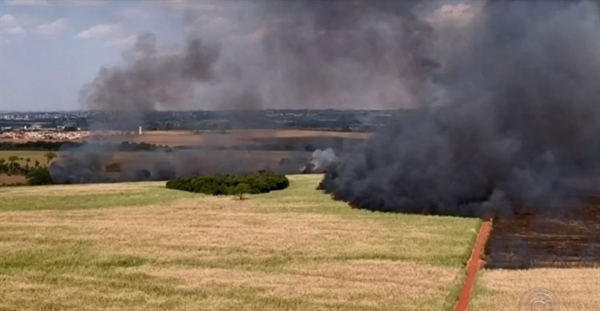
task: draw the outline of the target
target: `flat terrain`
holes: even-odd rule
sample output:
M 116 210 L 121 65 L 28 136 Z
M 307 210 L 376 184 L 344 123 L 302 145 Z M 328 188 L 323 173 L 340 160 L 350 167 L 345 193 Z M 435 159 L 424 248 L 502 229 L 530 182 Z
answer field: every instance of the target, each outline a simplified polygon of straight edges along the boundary
M 204 132 L 196 133 L 189 131 L 145 131 L 142 135 L 134 134 L 127 134 L 109 137 L 105 138 L 106 141 L 119 142 L 123 141 L 136 142 L 144 142 L 154 144 L 175 146 L 180 145 L 217 145 L 228 146 L 253 144 L 261 142 L 271 142 L 275 141 L 280 143 L 285 142 L 310 141 L 311 139 L 324 138 L 365 139 L 369 137 L 371 133 L 362 133 L 308 130 L 273 130 L 252 129 L 248 130 L 233 130 L 221 133 L 217 132 Z
M 21 183 L 25 183 L 26 182 L 26 178 L 25 176 L 17 175 L 11 175 L 0 173 L 0 185 L 7 184 Z
M 213 197 L 165 189 L 163 183 L 148 183 L 0 188 L 0 310 L 312 310 L 433 310 L 450 310 L 455 302 L 464 273 L 463 269 L 480 222 L 472 219 L 375 213 L 352 209 L 315 190 L 321 175 L 290 176 L 291 186 L 282 191 L 250 196 L 248 200 L 239 201 L 227 196 Z
M 516 310 L 520 311 L 539 310 L 591 311 L 600 310 L 600 268 L 573 268 L 569 269 L 551 268 L 543 268 L 541 269 L 519 270 L 481 270 L 478 275 L 478 281 L 471 302 L 471 311 L 493 311 Z M 525 299 L 527 292 L 536 288 L 543 288 L 548 290 L 555 296 L 551 298 L 554 303 L 554 309 L 543 309 L 541 305 L 533 306 L 532 302 L 542 299 L 549 299 L 541 294 L 533 294 L 530 299 Z M 518 305 L 522 297 L 529 302 Z
M 311 158 L 311 152 L 301 151 L 275 151 L 253 150 L 179 150 L 170 153 L 162 152 L 117 152 L 113 153 L 105 152 L 94 152 L 101 160 L 102 168 L 112 163 L 121 163 L 124 168 L 145 169 L 152 169 L 158 162 L 166 161 L 174 164 L 174 169 L 179 174 L 183 174 L 192 170 L 207 173 L 214 173 L 224 171 L 234 171 L 238 169 L 247 169 L 253 171 L 270 168 L 277 169 L 282 158 L 302 157 L 307 163 Z M 26 158 L 30 158 L 29 166 L 33 166 L 36 160 L 40 161 L 40 166 L 47 166 L 47 161 L 44 156 L 48 151 L 0 151 L 0 158 L 8 159 L 9 156 L 16 156 L 24 159 L 16 161 L 24 166 Z M 0 185 L 7 183 L 24 182 L 23 176 L 12 176 L 0 175 Z M 52 161 L 60 161 L 62 156 L 70 153 L 63 153 L 57 152 L 59 158 Z
M 596 197 L 584 198 L 578 207 L 560 214 L 556 211 L 546 215 L 536 215 L 524 214 L 512 218 L 495 220 L 487 246 L 486 257 L 486 269 L 478 273 L 478 280 L 472 301 L 472 310 L 520 310 L 543 310 L 541 304 L 534 308 L 531 303 L 541 299 L 553 299 L 555 310 L 584 311 L 600 310 L 600 198 Z M 550 291 L 553 296 L 549 297 L 540 292 L 527 296 L 527 291 L 542 288 Z M 519 301 L 522 297 L 525 302 L 519 306 Z
M 14 150 L 16 151 L 8 150 L 0 150 L 0 158 L 4 158 L 7 164 L 9 156 L 16 156 L 20 158 L 16 162 L 23 166 L 27 164 L 34 167 L 35 161 L 39 161 L 40 165 L 46 165 L 47 159 L 44 155 L 49 151 L 32 151 Z M 29 162 L 26 161 L 29 159 Z

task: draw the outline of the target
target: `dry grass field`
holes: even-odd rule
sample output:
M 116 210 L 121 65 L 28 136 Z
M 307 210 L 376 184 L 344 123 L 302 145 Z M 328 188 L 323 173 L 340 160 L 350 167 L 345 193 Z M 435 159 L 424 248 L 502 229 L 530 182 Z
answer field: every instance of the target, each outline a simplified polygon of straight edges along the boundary
M 4 174 L 0 173 L 0 185 L 7 184 L 24 183 L 26 182 L 26 178 L 25 176 L 17 175 L 12 175 Z
M 23 166 L 28 163 L 32 167 L 36 161 L 40 161 L 40 165 L 46 165 L 48 159 L 44 155 L 49 151 L 32 151 L 14 150 L 16 151 L 8 150 L 0 150 L 0 158 L 4 158 L 7 163 L 10 156 L 15 156 L 19 157 L 18 163 Z M 25 161 L 28 159 L 30 160 L 29 162 Z
M 116 136 L 107 137 L 104 141 L 119 142 L 126 141 L 139 143 L 144 142 L 154 144 L 175 146 L 182 145 L 217 145 L 228 146 L 253 144 L 261 141 L 272 140 L 280 142 L 287 142 L 306 141 L 312 138 L 334 138 L 357 139 L 365 139 L 369 137 L 370 133 L 339 132 L 331 131 L 301 130 L 271 130 L 252 129 L 248 130 L 232 130 L 225 133 L 209 132 L 196 133 L 189 131 L 151 131 L 143 132 L 143 135 L 132 134 L 134 135 L 125 134 Z
M 290 187 L 282 191 L 250 196 L 242 202 L 227 196 L 214 197 L 165 189 L 163 183 L 146 183 L 0 188 L 0 310 L 258 310 L 342 310 L 346 311 L 405 310 L 450 310 L 456 299 L 464 273 L 463 268 L 480 222 L 472 219 L 376 213 L 352 209 L 314 189 L 322 176 L 314 175 L 290 176 Z
M 546 310 L 539 305 L 532 308 L 531 304 L 519 306 L 519 301 L 530 289 L 543 288 L 552 292 L 558 301 L 554 301 L 554 310 L 569 311 L 593 311 L 600 310 L 600 268 L 546 268 L 542 269 L 518 270 L 483 270 L 479 272 L 476 287 L 471 302 L 471 311 L 535 310 Z M 541 296 L 534 296 L 539 299 L 545 297 Z
M 0 150 L 0 159 L 4 159 L 8 163 L 9 156 L 17 156 L 19 159 L 15 161 L 22 166 L 28 165 L 30 166 L 34 166 L 37 160 L 41 166 L 47 165 L 47 158 L 43 155 L 45 155 L 46 151 L 8 151 Z M 0 185 L 19 183 L 25 183 L 26 181 L 25 176 L 15 175 L 8 176 L 7 174 L 0 173 Z M 29 159 L 29 162 L 26 160 Z

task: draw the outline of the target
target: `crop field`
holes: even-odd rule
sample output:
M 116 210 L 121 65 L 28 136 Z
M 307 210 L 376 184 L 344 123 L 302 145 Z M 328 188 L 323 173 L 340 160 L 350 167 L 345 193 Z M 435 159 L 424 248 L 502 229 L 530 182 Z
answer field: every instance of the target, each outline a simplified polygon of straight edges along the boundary
M 504 310 L 558 310 L 581 311 L 591 311 L 600 310 L 600 268 L 542 268 L 540 269 L 518 270 L 483 270 L 479 272 L 478 279 L 470 306 L 472 311 Z M 554 309 L 529 308 L 525 309 L 525 304 L 519 307 L 519 301 L 523 297 L 523 301 L 527 301 L 526 296 L 527 292 L 536 288 L 549 290 L 553 295 Z M 541 294 L 533 294 L 527 306 L 531 307 L 533 301 L 546 298 Z
M 17 175 L 10 175 L 2 173 L 0 173 L 0 185 L 7 184 L 24 183 L 26 182 L 26 178 L 25 176 Z
M 135 134 L 127 134 L 105 137 L 104 141 L 119 142 L 126 141 L 139 143 L 144 142 L 154 144 L 175 146 L 180 145 L 219 145 L 226 146 L 243 145 L 263 143 L 291 143 L 309 141 L 319 139 L 332 139 L 336 138 L 345 139 L 365 139 L 369 137 L 370 133 L 361 133 L 311 130 L 273 130 L 251 129 L 249 130 L 233 130 L 222 133 L 216 132 L 204 132 L 196 133 L 189 131 L 149 131 L 145 132 L 141 135 Z
M 49 151 L 29 151 L 17 150 L 13 151 L 9 150 L 0 150 L 0 158 L 4 158 L 7 163 L 10 156 L 15 156 L 19 158 L 16 162 L 23 166 L 27 164 L 31 166 L 35 165 L 35 161 L 39 161 L 40 165 L 46 165 L 47 159 L 44 155 Z M 26 160 L 29 159 L 29 162 Z
M 250 196 L 245 200 L 236 200 L 229 196 L 216 197 L 165 189 L 163 182 L 6 188 L 0 190 L 0 310 L 323 310 L 451 310 L 462 282 L 465 262 L 469 255 L 480 221 L 475 219 L 375 213 L 349 208 L 346 204 L 334 201 L 315 189 L 322 176 L 316 175 L 290 176 L 290 188 L 280 191 Z

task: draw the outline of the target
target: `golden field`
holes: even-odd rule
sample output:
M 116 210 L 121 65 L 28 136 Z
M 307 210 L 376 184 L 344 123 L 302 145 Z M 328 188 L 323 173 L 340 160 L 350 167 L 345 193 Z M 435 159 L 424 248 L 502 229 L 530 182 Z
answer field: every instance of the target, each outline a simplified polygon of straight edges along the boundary
M 470 305 L 470 311 L 492 311 L 515 310 L 521 311 L 538 310 L 543 310 L 541 304 L 534 304 L 539 300 L 552 300 L 555 308 L 545 310 L 584 311 L 591 311 L 600 310 L 600 268 L 541 268 L 539 269 L 517 270 L 483 270 L 479 272 L 476 287 Z M 542 290 L 527 297 L 527 291 L 541 289 L 549 290 L 554 295 L 547 298 Z M 521 298 L 524 302 L 519 305 Z
M 473 219 L 375 213 L 353 209 L 314 189 L 322 177 L 318 175 L 290 176 L 290 188 L 280 191 L 251 196 L 241 202 L 228 196 L 214 197 L 166 189 L 163 182 L 87 185 L 0 188 L 0 310 L 357 310 L 452 310 L 463 276 L 463 268 L 480 222 Z

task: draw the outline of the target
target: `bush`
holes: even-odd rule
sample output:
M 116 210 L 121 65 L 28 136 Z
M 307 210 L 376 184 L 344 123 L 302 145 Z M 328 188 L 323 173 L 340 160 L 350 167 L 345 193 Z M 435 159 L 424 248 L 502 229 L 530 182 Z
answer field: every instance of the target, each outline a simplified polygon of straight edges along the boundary
M 272 191 L 286 189 L 289 185 L 289 181 L 285 175 L 281 174 L 263 172 L 258 174 L 229 174 L 206 176 L 200 176 L 189 178 L 179 178 L 166 182 L 166 188 L 212 195 L 224 195 L 233 194 L 241 196 L 246 193 L 253 194 L 266 193 Z
M 28 185 L 48 185 L 53 184 L 53 182 L 50 174 L 48 169 L 46 168 L 38 168 L 31 170 L 26 176 Z
M 243 200 L 244 198 L 244 194 L 249 193 L 251 189 L 250 190 L 250 186 L 246 183 L 241 183 L 235 186 L 236 187 L 231 188 L 231 194 L 239 197 L 239 200 Z

